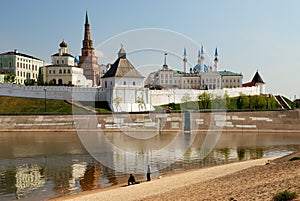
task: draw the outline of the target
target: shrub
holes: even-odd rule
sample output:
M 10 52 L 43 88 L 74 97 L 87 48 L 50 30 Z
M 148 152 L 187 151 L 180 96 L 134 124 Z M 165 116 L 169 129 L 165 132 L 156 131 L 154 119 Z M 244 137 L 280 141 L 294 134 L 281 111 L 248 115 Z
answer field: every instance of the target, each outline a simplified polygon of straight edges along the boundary
M 273 199 L 275 201 L 288 201 L 293 199 L 297 197 L 297 194 L 295 192 L 291 192 L 286 190 L 284 191 L 279 193 L 274 196 Z
M 296 156 L 291 158 L 288 160 L 291 161 L 300 160 L 300 156 Z

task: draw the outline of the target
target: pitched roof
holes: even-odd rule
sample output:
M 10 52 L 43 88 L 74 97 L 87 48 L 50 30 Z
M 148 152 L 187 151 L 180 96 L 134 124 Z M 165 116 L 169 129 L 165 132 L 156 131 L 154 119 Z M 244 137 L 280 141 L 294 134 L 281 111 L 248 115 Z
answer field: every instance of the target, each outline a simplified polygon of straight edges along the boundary
M 40 59 L 26 54 L 20 53 L 17 51 L 9 51 L 11 52 L 1 53 L 0 55 L 17 55 L 29 58 L 38 60 L 42 61 L 44 61 Z
M 218 71 L 221 76 L 236 76 L 241 75 L 239 76 L 243 75 L 239 73 L 235 73 L 230 71 L 225 70 L 223 71 Z
M 56 53 L 51 56 L 67 56 L 75 58 L 74 57 L 74 56 L 70 54 L 66 53 L 64 53 L 61 55 L 58 54 L 60 53 Z
M 259 71 L 257 71 L 253 78 L 251 82 L 257 83 L 261 83 L 264 84 L 265 83 L 262 79 L 259 73 L 257 72 Z
M 119 57 L 115 62 L 115 63 L 111 65 L 110 69 L 102 76 L 102 78 L 113 77 L 123 77 L 140 78 L 144 78 L 135 68 L 128 60 L 127 58 L 121 58 Z

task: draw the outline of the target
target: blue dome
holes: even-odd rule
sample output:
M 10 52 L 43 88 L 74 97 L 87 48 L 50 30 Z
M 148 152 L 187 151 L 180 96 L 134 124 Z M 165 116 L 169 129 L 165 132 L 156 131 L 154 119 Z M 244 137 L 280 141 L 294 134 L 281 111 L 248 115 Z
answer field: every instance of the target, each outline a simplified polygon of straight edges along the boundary
M 204 65 L 204 70 L 206 73 L 209 69 L 210 68 L 206 65 Z
M 195 65 L 195 67 L 193 69 L 193 71 L 200 71 L 201 67 L 201 64 L 199 64 Z
M 74 59 L 74 62 L 78 63 L 79 61 L 79 57 L 77 55 Z

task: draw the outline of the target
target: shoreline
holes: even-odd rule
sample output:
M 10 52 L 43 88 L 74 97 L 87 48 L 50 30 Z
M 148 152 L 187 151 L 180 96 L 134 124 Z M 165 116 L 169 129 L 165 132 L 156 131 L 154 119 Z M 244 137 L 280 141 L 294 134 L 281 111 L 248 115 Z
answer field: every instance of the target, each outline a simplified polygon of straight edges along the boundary
M 176 130 L 168 129 L 160 131 L 156 130 L 142 130 L 134 129 L 130 130 L 126 129 L 78 129 L 80 130 L 74 129 L 54 129 L 48 128 L 50 129 L 0 129 L 0 133 L 3 132 L 25 132 L 23 133 L 30 132 L 79 132 L 77 131 L 84 132 L 112 132 L 110 133 L 117 132 L 151 132 L 168 133 L 166 134 L 173 133 L 178 134 L 178 132 L 196 134 L 207 134 L 208 131 L 212 132 L 213 131 L 225 133 L 242 133 L 240 134 L 247 133 L 259 133 L 263 134 L 274 133 L 300 133 L 300 130 L 287 130 L 267 129 L 223 129 L 218 130 L 210 129 L 204 129 L 192 130 L 187 132 L 183 130 Z
M 232 163 L 210 167 L 204 168 L 166 175 L 161 179 L 154 179 L 150 182 L 143 182 L 138 185 L 134 185 L 126 187 L 121 187 L 125 185 L 122 184 L 114 186 L 101 189 L 97 189 L 90 191 L 81 192 L 77 194 L 71 195 L 50 199 L 52 201 L 75 200 L 73 201 L 90 200 L 108 200 L 112 201 L 116 200 L 120 200 L 120 196 L 124 200 L 142 200 L 148 197 L 153 196 L 158 196 L 175 190 L 186 186 L 190 186 L 196 184 L 200 182 L 206 182 L 214 179 L 223 177 L 246 169 L 252 167 L 265 165 L 268 161 L 277 159 L 282 157 L 273 157 L 271 158 L 267 158 L 245 161 Z

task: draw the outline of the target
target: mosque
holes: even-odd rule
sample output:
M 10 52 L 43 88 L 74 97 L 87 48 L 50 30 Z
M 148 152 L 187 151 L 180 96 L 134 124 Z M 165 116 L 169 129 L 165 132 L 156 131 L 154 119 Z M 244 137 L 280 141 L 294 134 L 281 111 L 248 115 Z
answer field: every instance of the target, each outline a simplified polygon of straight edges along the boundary
M 198 52 L 198 59 L 197 63 L 194 67 L 187 70 L 187 52 L 184 47 L 183 60 L 183 71 L 175 70 L 168 67 L 166 60 L 166 55 L 165 53 L 164 63 L 161 69 L 155 72 L 150 73 L 145 82 L 145 85 L 151 89 L 185 89 L 208 90 L 228 88 L 238 88 L 242 87 L 243 77 L 242 73 L 236 73 L 226 70 L 218 71 L 218 64 L 219 60 L 218 55 L 218 48 L 215 49 L 214 58 L 214 64 L 215 65 L 211 66 L 205 63 L 204 47 L 202 45 L 200 50 Z

